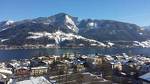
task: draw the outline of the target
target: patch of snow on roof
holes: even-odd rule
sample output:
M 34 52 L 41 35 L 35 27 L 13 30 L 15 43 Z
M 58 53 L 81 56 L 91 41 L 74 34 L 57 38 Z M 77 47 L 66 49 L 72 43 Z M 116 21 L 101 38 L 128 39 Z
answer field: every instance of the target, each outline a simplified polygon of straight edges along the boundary
M 16 82 L 16 84 L 51 84 L 45 77 L 41 76 L 42 77 L 31 77 L 30 80 L 27 80 Z
M 0 73 L 0 78 L 5 78 L 3 79 L 7 78 L 7 76 L 3 74 Z
M 150 72 L 148 73 L 147 73 L 139 77 L 140 78 L 146 80 L 150 82 Z
M 0 73 L 11 74 L 12 74 L 12 71 L 5 69 L 0 69 Z

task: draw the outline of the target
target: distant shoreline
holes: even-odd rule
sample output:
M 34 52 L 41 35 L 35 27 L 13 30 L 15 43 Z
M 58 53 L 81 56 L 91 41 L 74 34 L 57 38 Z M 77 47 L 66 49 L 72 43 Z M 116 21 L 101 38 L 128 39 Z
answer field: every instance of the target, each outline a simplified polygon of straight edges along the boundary
M 0 50 L 11 50 L 24 49 L 55 49 L 68 48 L 103 48 L 105 47 L 100 47 L 96 46 L 92 47 L 84 47 L 86 46 L 81 47 L 77 46 L 69 47 L 63 47 L 55 46 L 51 47 L 41 46 L 33 45 L 35 46 L 12 46 L 4 45 L 0 45 Z
M 92 46 L 93 47 L 89 46 L 84 46 L 80 47 L 82 46 L 67 47 L 63 47 L 55 46 L 56 47 L 52 46 L 54 47 L 39 46 L 33 45 L 35 46 L 12 46 L 4 45 L 0 45 L 0 50 L 13 50 L 24 49 L 22 50 L 31 49 L 59 49 L 72 48 L 72 49 L 79 48 L 100 48 L 104 49 L 113 48 L 144 48 L 142 47 L 137 47 L 133 46 L 129 47 L 119 47 L 121 46 L 115 47 L 106 47 Z M 146 46 L 145 48 L 147 48 Z

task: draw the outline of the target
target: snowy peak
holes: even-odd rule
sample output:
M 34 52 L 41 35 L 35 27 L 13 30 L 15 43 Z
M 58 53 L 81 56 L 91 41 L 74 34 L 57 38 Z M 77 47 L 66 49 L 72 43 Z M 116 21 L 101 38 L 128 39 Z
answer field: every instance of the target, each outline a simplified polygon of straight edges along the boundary
M 5 30 L 8 29 L 9 29 L 9 28 L 13 23 L 14 25 L 14 21 L 8 20 L 6 21 L 4 21 L 0 22 L 0 32 Z
M 10 25 L 14 23 L 15 22 L 11 20 L 7 20 L 9 21 L 6 21 L 5 25 Z
M 8 20 L 6 21 L 4 21 L 0 22 L 0 27 L 3 27 L 8 26 L 14 23 L 14 21 Z
M 78 32 L 79 30 L 76 25 L 74 21 L 67 15 L 65 15 L 65 24 L 67 27 L 75 32 Z
M 78 33 L 79 30 L 76 24 L 78 18 L 76 17 L 74 17 L 70 15 L 64 13 L 60 13 L 58 14 L 57 14 L 53 16 L 49 17 L 49 20 L 50 18 L 52 22 L 60 27 L 66 28 L 72 30 L 73 32 Z

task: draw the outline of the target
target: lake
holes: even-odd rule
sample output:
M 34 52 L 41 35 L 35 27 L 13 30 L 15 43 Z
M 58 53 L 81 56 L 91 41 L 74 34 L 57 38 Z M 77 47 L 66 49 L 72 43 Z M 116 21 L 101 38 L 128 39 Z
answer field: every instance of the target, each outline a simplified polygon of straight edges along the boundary
M 64 53 L 69 53 L 69 52 L 71 53 L 78 52 L 82 54 L 93 54 L 97 53 L 102 54 L 108 54 L 112 55 L 117 54 L 126 53 L 136 55 L 142 54 L 146 56 L 150 56 L 150 48 L 109 48 L 105 49 L 99 48 L 62 48 L 60 49 L 24 49 L 8 50 L 0 50 L 0 61 L 5 61 L 13 59 L 26 59 L 30 58 L 34 56 L 49 55 L 60 55 Z

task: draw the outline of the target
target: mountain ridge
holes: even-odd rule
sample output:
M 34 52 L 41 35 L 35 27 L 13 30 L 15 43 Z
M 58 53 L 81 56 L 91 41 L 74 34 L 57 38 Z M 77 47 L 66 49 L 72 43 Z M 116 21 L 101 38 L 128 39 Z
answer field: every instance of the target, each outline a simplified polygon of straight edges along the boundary
M 79 21 L 78 18 L 79 17 L 74 17 L 68 14 L 64 13 L 61 13 L 47 17 L 41 17 L 33 19 L 27 19 L 19 21 L 14 22 L 4 27 L 3 27 L 0 25 L 1 32 L 0 30 L 0 36 L 1 44 L 10 45 L 22 45 L 30 43 L 35 42 L 35 44 L 39 44 L 39 43 L 43 44 L 44 40 L 48 41 L 44 43 L 51 43 L 55 44 L 58 43 L 53 40 L 47 40 L 47 37 L 43 37 L 43 39 L 33 41 L 33 39 L 26 39 L 32 34 L 28 32 L 30 32 L 34 33 L 41 32 L 56 33 L 54 32 L 61 31 L 63 35 L 65 32 L 66 38 L 67 38 L 68 33 L 72 33 L 74 36 L 77 35 L 81 36 L 87 39 L 92 39 L 96 41 L 103 42 L 104 42 L 107 44 L 106 42 L 113 41 L 144 41 L 150 38 L 148 31 L 146 34 L 145 31 L 141 29 L 141 27 L 134 24 L 123 22 L 110 20 L 84 19 Z M 87 41 L 81 42 L 81 39 L 79 42 L 79 39 L 73 39 L 73 41 L 76 45 L 83 44 L 87 44 Z M 66 45 L 65 42 L 67 41 L 63 41 L 62 43 Z M 93 45 L 95 44 L 91 43 L 89 44 L 93 44 Z M 70 44 L 72 43 L 70 42 L 69 42 Z

